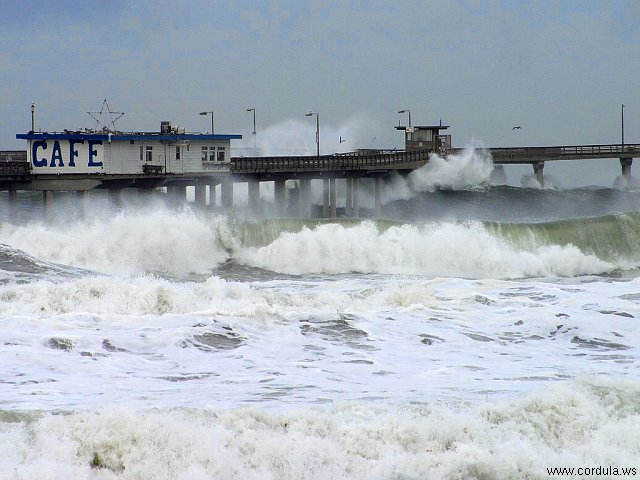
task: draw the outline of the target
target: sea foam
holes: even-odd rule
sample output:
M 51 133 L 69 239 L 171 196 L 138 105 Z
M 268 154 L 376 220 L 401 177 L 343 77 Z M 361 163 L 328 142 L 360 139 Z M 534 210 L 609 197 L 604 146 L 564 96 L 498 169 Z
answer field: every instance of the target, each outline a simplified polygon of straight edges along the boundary
M 124 407 L 62 414 L 0 413 L 0 456 L 3 460 L 3 478 L 27 479 L 56 478 L 118 478 L 235 479 L 418 478 L 451 479 L 455 478 L 502 479 L 547 478 L 547 467 L 636 467 L 640 449 L 639 430 L 640 388 L 639 382 L 596 378 L 585 379 L 547 387 L 520 397 L 486 404 L 395 407 L 356 403 L 336 404 L 326 409 L 308 408 L 280 412 L 249 408 L 225 410 L 203 409 L 159 409 L 142 411 Z

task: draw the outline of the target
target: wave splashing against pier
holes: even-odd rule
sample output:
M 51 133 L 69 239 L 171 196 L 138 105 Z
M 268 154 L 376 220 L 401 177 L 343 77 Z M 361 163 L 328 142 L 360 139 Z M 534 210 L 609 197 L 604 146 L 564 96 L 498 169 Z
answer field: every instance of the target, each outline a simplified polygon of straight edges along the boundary
M 462 153 L 448 155 L 444 157 L 434 153 L 429 156 L 429 162 L 422 167 L 413 171 L 406 177 L 396 176 L 385 187 L 383 194 L 384 203 L 396 200 L 405 200 L 416 197 L 421 193 L 439 190 L 464 190 L 492 185 L 492 175 L 494 167 L 490 153 L 486 150 L 469 146 Z

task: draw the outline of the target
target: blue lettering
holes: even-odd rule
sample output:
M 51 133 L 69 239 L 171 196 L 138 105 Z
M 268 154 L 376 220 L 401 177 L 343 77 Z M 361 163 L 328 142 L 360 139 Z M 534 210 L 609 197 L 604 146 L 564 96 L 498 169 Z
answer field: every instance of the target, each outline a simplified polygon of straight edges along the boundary
M 77 144 L 84 144 L 84 140 L 69 140 L 70 150 L 69 160 L 68 165 L 70 167 L 76 167 L 75 163 L 74 158 L 78 156 L 78 151 L 74 148 L 76 143 Z
M 47 142 L 42 140 L 33 142 L 32 147 L 32 162 L 35 167 L 43 167 L 47 166 L 47 158 L 39 159 L 37 157 L 37 152 L 38 148 L 42 148 L 43 150 L 47 150 Z
M 58 166 L 60 167 L 64 167 L 64 163 L 63 163 L 61 150 L 59 142 L 56 140 L 53 147 L 51 158 L 50 167 L 55 167 L 56 165 L 56 159 L 58 162 Z
M 88 142 L 89 156 L 88 166 L 91 167 L 99 167 L 103 166 L 103 162 L 96 162 L 92 159 L 99 153 L 97 151 L 93 149 L 94 145 L 102 145 L 102 140 L 89 140 Z

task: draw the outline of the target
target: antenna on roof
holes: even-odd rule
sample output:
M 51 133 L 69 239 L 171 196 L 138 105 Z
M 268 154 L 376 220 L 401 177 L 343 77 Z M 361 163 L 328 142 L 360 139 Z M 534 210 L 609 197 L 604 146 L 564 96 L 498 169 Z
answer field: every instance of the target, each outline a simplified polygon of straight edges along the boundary
M 102 131 L 115 133 L 117 130 L 115 126 L 116 121 L 120 119 L 125 113 L 123 112 L 119 112 L 111 111 L 106 98 L 104 99 L 100 112 L 87 112 L 89 116 L 93 118 L 96 122 L 96 126 L 94 131 Z M 108 114 L 108 120 L 106 117 Z

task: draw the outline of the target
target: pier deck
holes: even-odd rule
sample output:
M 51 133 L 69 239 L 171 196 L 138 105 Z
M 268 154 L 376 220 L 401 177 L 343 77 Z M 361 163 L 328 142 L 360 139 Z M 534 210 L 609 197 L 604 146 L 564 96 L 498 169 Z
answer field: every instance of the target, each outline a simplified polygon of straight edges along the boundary
M 143 169 L 142 173 L 128 174 L 69 173 L 43 174 L 32 171 L 24 151 L 0 152 L 0 190 L 9 190 L 10 217 L 15 218 L 16 190 L 43 190 L 45 207 L 49 206 L 54 191 L 77 191 L 86 193 L 95 188 L 108 189 L 117 203 L 121 197 L 123 188 L 134 188 L 149 191 L 158 187 L 166 187 L 171 199 L 178 201 L 186 197 L 186 186 L 194 186 L 196 203 L 204 205 L 209 189 L 210 206 L 214 205 L 216 187 L 220 184 L 222 208 L 229 209 L 233 206 L 233 182 L 248 182 L 249 210 L 258 216 L 260 212 L 260 182 L 274 181 L 274 202 L 276 215 L 285 216 L 288 210 L 286 180 L 298 180 L 298 216 L 309 217 L 311 209 L 311 180 L 323 181 L 322 217 L 336 217 L 336 179 L 345 179 L 347 199 L 344 212 L 349 216 L 358 217 L 360 207 L 359 190 L 363 181 L 373 181 L 374 203 L 374 215 L 379 216 L 381 209 L 381 181 L 393 173 L 407 174 L 427 164 L 433 150 L 411 150 L 364 151 L 342 154 L 306 156 L 232 157 L 229 163 L 221 164 L 212 170 L 183 173 L 166 173 L 161 169 Z M 543 165 L 548 161 L 606 159 L 619 159 L 624 179 L 630 180 L 633 158 L 640 157 L 640 144 L 611 144 L 535 147 L 487 148 L 495 165 L 530 164 L 540 185 L 544 185 Z M 460 154 L 464 149 L 448 148 L 440 154 Z

